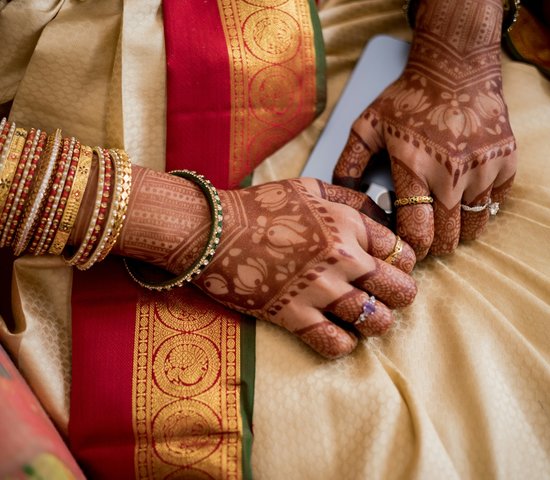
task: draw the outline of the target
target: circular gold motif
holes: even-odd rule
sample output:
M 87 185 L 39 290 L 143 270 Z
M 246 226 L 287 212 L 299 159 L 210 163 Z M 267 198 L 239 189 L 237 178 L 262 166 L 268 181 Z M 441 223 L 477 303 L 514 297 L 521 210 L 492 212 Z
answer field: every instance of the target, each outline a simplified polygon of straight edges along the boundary
M 163 392 L 178 397 L 190 397 L 195 396 L 211 388 L 219 376 L 221 367 L 220 358 L 220 353 L 214 342 L 205 337 L 189 333 L 172 336 L 162 343 L 153 355 L 153 372 L 156 383 Z
M 300 29 L 298 24 L 294 18 L 282 11 L 273 9 L 263 11 L 259 11 L 249 16 L 244 23 L 243 31 L 244 41 L 246 46 L 254 56 L 264 61 L 272 63 L 281 63 L 289 60 L 297 53 L 300 43 Z
M 295 116 L 301 105 L 301 93 L 300 82 L 296 74 L 287 68 L 280 66 L 271 66 L 259 71 L 254 77 L 251 82 L 250 93 L 250 106 L 252 111 L 257 118 L 262 121 L 274 125 L 281 125 L 287 123 Z
M 195 332 L 204 328 L 216 321 L 218 317 L 215 311 L 211 306 L 212 301 L 193 292 L 188 297 L 184 297 L 182 288 L 172 291 L 164 292 L 156 297 L 155 305 L 157 316 L 162 323 L 171 328 L 180 332 Z
M 159 411 L 153 420 L 153 435 L 155 440 L 153 444 L 155 451 L 162 460 L 177 466 L 190 466 L 209 456 L 218 449 L 222 441 L 221 422 L 219 418 L 209 406 L 196 400 L 187 399 L 176 401 L 167 405 Z

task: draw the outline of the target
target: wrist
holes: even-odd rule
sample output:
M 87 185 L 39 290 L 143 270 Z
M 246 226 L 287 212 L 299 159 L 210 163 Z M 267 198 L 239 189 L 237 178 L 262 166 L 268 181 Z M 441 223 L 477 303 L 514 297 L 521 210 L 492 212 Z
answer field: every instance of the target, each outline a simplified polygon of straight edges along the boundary
M 515 22 L 520 5 L 520 0 L 475 0 L 466 5 L 464 1 L 442 0 L 405 0 L 403 7 L 409 25 L 416 31 L 422 30 L 427 32 L 440 33 L 442 29 L 447 29 L 446 35 L 442 35 L 446 40 L 450 38 L 451 31 L 467 25 L 474 35 L 487 37 L 490 29 L 496 42 L 500 41 L 501 34 L 509 30 Z M 493 30 L 493 25 L 501 27 Z

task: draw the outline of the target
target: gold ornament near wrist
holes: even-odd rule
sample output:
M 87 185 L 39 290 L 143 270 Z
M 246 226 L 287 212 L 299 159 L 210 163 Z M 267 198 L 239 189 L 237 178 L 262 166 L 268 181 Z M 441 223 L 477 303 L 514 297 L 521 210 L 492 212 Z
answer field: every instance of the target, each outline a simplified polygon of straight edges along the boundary
M 203 176 L 193 171 L 185 170 L 177 170 L 169 172 L 173 175 L 189 180 L 198 185 L 204 194 L 208 202 L 210 208 L 212 220 L 210 231 L 209 239 L 200 257 L 192 264 L 190 268 L 174 278 L 167 280 L 155 282 L 144 279 L 138 271 L 143 263 L 133 259 L 125 258 L 124 263 L 129 274 L 134 281 L 145 288 L 158 291 L 167 290 L 180 286 L 197 278 L 209 264 L 213 257 L 218 246 L 222 232 L 223 222 L 223 214 L 221 201 L 216 188 Z

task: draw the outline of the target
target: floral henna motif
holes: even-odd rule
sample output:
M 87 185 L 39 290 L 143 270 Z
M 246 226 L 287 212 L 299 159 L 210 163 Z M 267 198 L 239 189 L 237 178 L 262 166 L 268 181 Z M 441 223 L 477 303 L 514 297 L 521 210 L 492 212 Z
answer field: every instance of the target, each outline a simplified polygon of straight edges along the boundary
M 352 335 L 346 333 L 342 334 L 342 330 L 327 320 L 315 324 L 295 331 L 294 333 L 315 350 L 322 354 L 326 357 L 332 359 L 338 358 L 350 353 L 355 347 L 357 343 L 357 339 Z
M 502 94 L 502 85 L 500 69 L 500 45 L 502 6 L 499 0 L 490 0 L 463 3 L 458 14 L 454 0 L 439 0 L 430 2 L 421 2 L 418 14 L 417 27 L 406 70 L 397 82 L 387 89 L 371 108 L 378 117 L 384 118 L 386 137 L 405 142 L 423 151 L 444 167 L 453 180 L 453 185 L 457 184 L 460 176 L 494 158 L 509 155 L 515 148 L 515 142 L 508 120 L 508 113 Z
M 221 245 L 212 263 L 195 283 L 222 303 L 260 318 L 267 318 L 271 320 L 303 290 L 309 287 L 325 269 L 324 265 L 335 264 L 339 259 L 327 254 L 339 240 L 337 224 L 324 206 L 298 182 L 282 181 L 249 189 L 250 200 L 245 206 L 240 193 L 226 192 L 232 195 L 232 203 L 240 205 L 241 214 L 246 216 L 246 226 L 224 231 Z

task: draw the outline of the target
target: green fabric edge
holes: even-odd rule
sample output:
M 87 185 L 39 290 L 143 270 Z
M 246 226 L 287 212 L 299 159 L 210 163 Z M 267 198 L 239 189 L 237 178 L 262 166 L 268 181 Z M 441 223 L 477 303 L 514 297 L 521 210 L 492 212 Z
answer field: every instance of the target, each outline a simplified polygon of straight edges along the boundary
M 240 388 L 240 401 L 242 428 L 242 475 L 243 479 L 248 480 L 252 479 L 251 458 L 253 438 L 252 424 L 254 401 L 256 344 L 256 322 L 254 318 L 242 316 L 240 323 L 240 360 L 241 364 L 240 373 L 241 377 Z
M 316 91 L 317 95 L 316 104 L 315 117 L 319 116 L 322 113 L 326 106 L 327 95 L 326 74 L 326 60 L 324 42 L 320 20 L 318 13 L 318 8 L 315 0 L 309 0 L 310 13 L 314 36 L 314 43 L 316 59 Z

